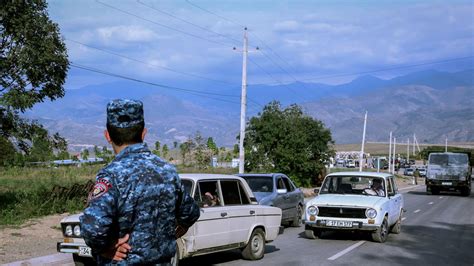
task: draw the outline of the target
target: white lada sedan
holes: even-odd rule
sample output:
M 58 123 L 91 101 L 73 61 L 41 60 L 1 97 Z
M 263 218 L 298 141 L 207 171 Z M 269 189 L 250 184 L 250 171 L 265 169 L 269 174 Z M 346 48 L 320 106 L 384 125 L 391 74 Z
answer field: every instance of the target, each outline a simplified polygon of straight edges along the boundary
M 198 220 L 188 231 L 184 236 L 177 240 L 178 249 L 174 261 L 189 257 L 227 250 L 241 248 L 244 259 L 255 260 L 261 259 L 264 255 L 265 244 L 274 240 L 279 234 L 283 233 L 283 229 L 280 225 L 282 213 L 281 208 L 259 205 L 245 180 L 240 177 L 229 175 L 207 174 L 179 174 L 186 189 L 194 198 L 199 205 L 201 214 Z M 80 214 L 64 218 L 61 222 L 64 237 L 64 241 L 56 244 L 59 252 L 71 253 L 76 264 L 88 264 L 92 262 L 91 250 L 85 243 L 81 236 L 79 218 Z
M 318 195 L 306 203 L 305 210 L 305 233 L 306 237 L 314 239 L 319 237 L 324 231 L 337 230 L 346 230 L 351 231 L 362 230 L 370 232 L 374 241 L 379 242 L 385 242 L 389 232 L 397 234 L 401 232 L 401 223 L 404 204 L 402 195 L 398 192 L 393 175 L 384 173 L 366 172 L 340 172 L 327 175 L 324 180 Z

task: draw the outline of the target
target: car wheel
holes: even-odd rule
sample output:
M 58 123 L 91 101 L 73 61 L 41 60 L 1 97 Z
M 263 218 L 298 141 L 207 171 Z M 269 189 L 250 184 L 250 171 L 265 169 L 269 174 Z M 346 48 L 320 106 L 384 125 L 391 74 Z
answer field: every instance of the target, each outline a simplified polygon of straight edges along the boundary
M 264 257 L 265 245 L 265 235 L 262 229 L 258 228 L 256 228 L 252 233 L 250 238 L 247 244 L 243 250 L 242 253 L 243 258 L 247 260 L 258 260 Z
M 322 233 L 321 229 L 317 228 L 313 228 L 309 226 L 305 226 L 305 234 L 306 238 L 311 239 L 317 239 L 321 237 Z
M 438 195 L 440 192 L 438 188 L 432 187 L 431 188 L 431 194 L 434 195 Z
M 377 230 L 372 233 L 372 237 L 373 241 L 381 243 L 384 243 L 386 240 L 388 236 L 388 222 L 387 217 L 384 217 L 384 219 L 381 225 Z
M 86 257 L 82 257 L 76 254 L 73 254 L 73 257 L 74 265 L 79 266 L 97 265 L 97 264 L 93 258 Z
M 296 208 L 296 215 L 290 223 L 291 226 L 294 227 L 300 227 L 302 224 L 302 215 L 303 211 L 302 206 L 298 204 Z
M 470 187 L 466 187 L 468 188 L 462 188 L 461 191 L 461 195 L 464 196 L 469 196 L 471 191 Z
M 395 234 L 399 234 L 401 231 L 402 212 L 401 212 L 397 221 L 391 228 L 390 232 Z

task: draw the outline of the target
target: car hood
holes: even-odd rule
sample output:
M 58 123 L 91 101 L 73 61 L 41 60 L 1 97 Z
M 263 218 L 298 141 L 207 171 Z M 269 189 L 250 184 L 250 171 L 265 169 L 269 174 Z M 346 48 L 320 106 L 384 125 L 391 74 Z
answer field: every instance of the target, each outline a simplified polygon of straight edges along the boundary
M 83 213 L 81 213 L 72 215 L 66 217 L 61 220 L 61 223 L 78 223 L 79 221 L 79 217 L 83 215 Z
M 262 201 L 264 202 L 268 201 L 267 197 L 268 199 L 272 194 L 272 192 L 254 192 L 254 195 L 255 197 L 259 203 L 259 205 Z
M 316 197 L 309 201 L 308 200 L 307 206 L 311 205 L 326 206 L 340 206 L 361 207 L 373 207 L 383 201 L 384 197 L 373 196 L 359 195 L 337 194 L 324 194 Z

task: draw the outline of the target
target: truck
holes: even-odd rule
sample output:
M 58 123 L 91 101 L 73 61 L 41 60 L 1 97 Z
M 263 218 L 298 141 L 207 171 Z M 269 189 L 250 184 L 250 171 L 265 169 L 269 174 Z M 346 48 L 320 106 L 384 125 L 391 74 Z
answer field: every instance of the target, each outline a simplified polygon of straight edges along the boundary
M 435 195 L 440 193 L 440 191 L 459 191 L 464 196 L 469 196 L 471 191 L 471 177 L 472 171 L 468 154 L 464 153 L 454 153 L 450 152 L 438 153 L 429 153 L 427 172 L 425 181 L 427 193 Z

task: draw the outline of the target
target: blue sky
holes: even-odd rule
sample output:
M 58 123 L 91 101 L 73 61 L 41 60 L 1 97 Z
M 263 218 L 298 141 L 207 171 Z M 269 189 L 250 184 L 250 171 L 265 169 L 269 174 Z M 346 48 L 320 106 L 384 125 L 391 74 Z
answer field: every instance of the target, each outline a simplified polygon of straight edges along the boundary
M 222 81 L 237 88 L 241 84 L 242 56 L 233 47 L 241 48 L 242 26 L 248 26 L 250 49 L 258 47 L 262 50 L 249 54 L 248 84 L 274 84 L 300 81 L 336 84 L 349 81 L 357 75 L 339 75 L 350 73 L 358 73 L 386 68 L 474 56 L 474 5 L 472 1 L 291 1 L 266 0 L 212 1 L 192 0 L 154 1 L 147 0 L 133 1 L 89 1 L 48 0 L 50 17 L 59 24 L 62 34 L 66 40 L 70 60 L 74 63 L 131 77 L 170 85 L 181 84 L 191 88 L 194 82 L 203 81 L 190 75 L 200 76 Z M 373 74 L 383 78 L 388 78 L 409 72 L 430 68 L 448 71 L 455 71 L 474 68 L 473 57 L 446 63 L 399 69 L 395 71 L 380 71 Z M 66 85 L 66 89 L 74 89 L 89 85 L 113 82 L 118 79 L 71 68 Z M 122 56 L 116 56 L 82 45 L 83 44 L 106 50 Z M 218 15 L 214 15 L 199 9 L 196 5 Z

